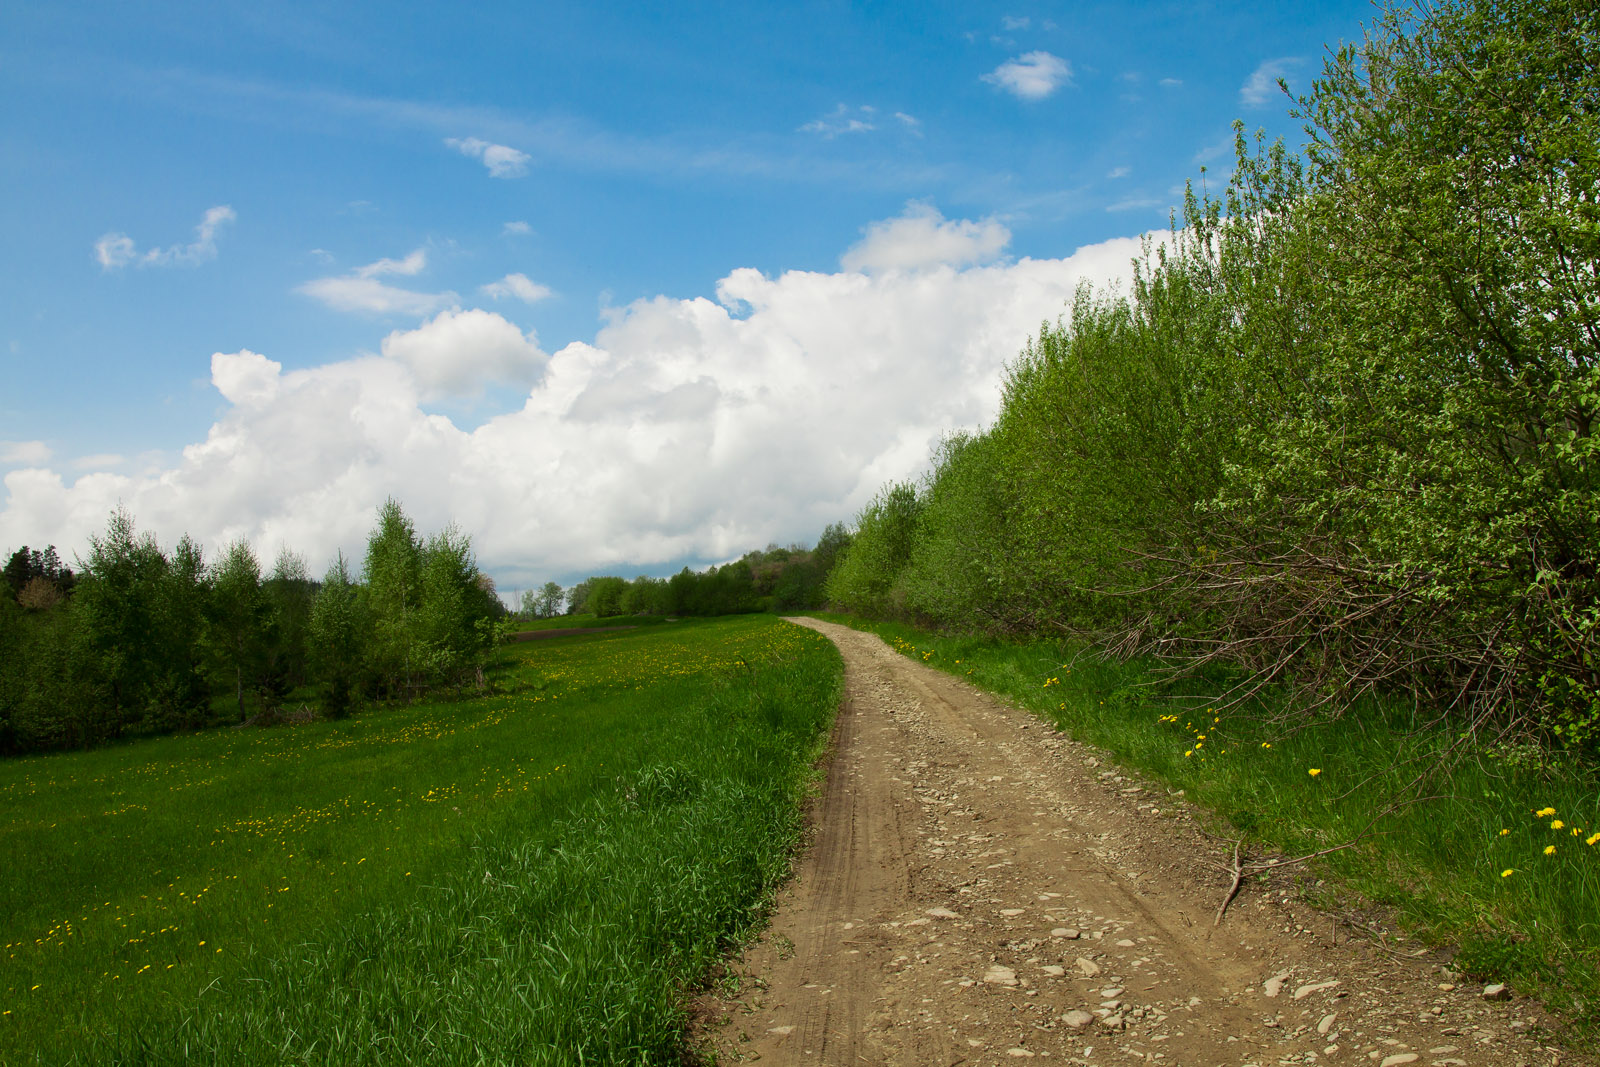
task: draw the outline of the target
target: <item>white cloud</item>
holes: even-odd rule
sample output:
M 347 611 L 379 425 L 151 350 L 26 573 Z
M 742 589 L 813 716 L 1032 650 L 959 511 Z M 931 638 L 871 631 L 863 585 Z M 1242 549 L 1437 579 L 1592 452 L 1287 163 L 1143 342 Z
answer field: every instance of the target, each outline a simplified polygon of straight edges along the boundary
M 479 309 L 461 310 L 446 310 L 414 330 L 392 332 L 381 343 L 381 355 L 408 368 L 424 400 L 477 395 L 489 384 L 529 386 L 538 379 L 548 359 L 531 332 L 526 335 L 500 315 Z
M 103 270 L 121 269 L 131 264 L 141 267 L 158 266 L 194 266 L 217 257 L 216 237 L 218 230 L 225 224 L 236 220 L 237 215 L 229 205 L 220 205 L 208 209 L 196 229 L 196 239 L 190 244 L 151 249 L 140 252 L 131 237 L 122 233 L 106 233 L 94 244 L 95 256 Z
M 78 457 L 72 461 L 72 466 L 79 470 L 93 470 L 119 466 L 125 462 L 125 457 L 119 454 L 111 453 L 98 453 Z
M 1117 166 L 1107 173 L 1106 177 L 1109 179 L 1120 179 L 1128 176 L 1131 172 L 1129 166 Z
M 415 276 L 426 268 L 425 250 L 417 249 L 402 259 L 383 258 L 345 275 L 311 280 L 297 287 L 296 291 L 314 298 L 335 310 L 391 314 L 424 315 L 455 302 L 458 298 L 454 292 L 427 293 L 401 288 L 379 280 L 384 275 Z
M 990 73 L 983 76 L 983 80 L 989 82 L 1022 99 L 1037 100 L 1045 98 L 1064 85 L 1071 86 L 1073 79 L 1072 69 L 1068 62 L 1046 51 L 1034 51 L 1007 61 Z
M 1239 95 L 1240 104 L 1246 107 L 1257 108 L 1265 106 L 1278 89 L 1277 82 L 1302 61 L 1294 56 L 1265 61 L 1260 64 L 1241 87 Z
M 45 442 L 37 440 L 27 441 L 0 441 L 0 466 L 37 466 L 47 463 L 53 454 L 51 449 Z
M 978 221 L 945 219 L 932 205 L 912 201 L 901 216 L 876 222 L 865 228 L 863 239 L 841 256 L 841 265 L 850 272 L 914 271 L 940 267 L 960 267 L 989 262 L 999 257 L 1010 240 L 1010 231 L 1001 223 L 991 218 Z
M 849 107 L 841 103 L 829 114 L 806 123 L 798 128 L 800 132 L 814 133 L 830 139 L 844 133 L 870 132 L 876 129 L 876 109 L 869 106 Z
M 469 137 L 464 139 L 447 138 L 444 143 L 471 158 L 477 159 L 485 165 L 491 177 L 505 179 L 520 177 L 526 174 L 528 164 L 531 158 L 528 154 L 507 146 Z
M 530 236 L 533 232 L 532 227 L 526 221 L 514 220 L 505 223 L 502 230 L 502 236 Z
M 1069 258 L 990 263 L 1005 246 L 1004 227 L 992 220 L 946 221 L 929 207 L 913 207 L 905 216 L 867 227 L 867 238 L 846 257 L 861 268 L 946 263 L 936 269 L 726 274 L 712 297 L 643 299 L 614 312 L 590 343 L 573 343 L 545 358 L 534 338 L 489 311 L 456 309 L 383 339 L 380 352 L 294 370 L 249 350 L 216 355 L 211 379 L 227 406 L 204 438 L 156 469 L 126 474 L 101 471 L 69 479 L 47 468 L 7 472 L 0 544 L 55 543 L 66 553 L 84 547 L 119 501 L 166 545 L 187 530 L 214 552 L 233 537 L 246 537 L 266 556 L 285 544 L 306 553 L 319 571 L 339 548 L 358 558 L 377 505 L 392 493 L 424 531 L 454 519 L 473 534 L 481 560 L 503 587 L 732 556 L 763 543 L 814 538 L 828 522 L 848 518 L 888 479 L 915 476 L 942 432 L 981 426 L 996 415 L 1004 371 L 1039 322 L 1060 315 L 1079 281 L 1128 277 L 1138 237 L 1083 248 Z M 430 395 L 471 390 L 489 380 L 527 384 L 526 402 L 471 429 L 423 408 Z
M 512 272 L 499 281 L 482 286 L 482 292 L 493 298 L 513 297 L 528 303 L 534 303 L 552 296 L 552 292 L 548 287 L 530 280 L 526 275 Z
M 1003 16 L 1001 20 L 1002 26 L 1005 30 L 1010 31 L 1024 30 L 1030 27 L 1031 22 L 1030 18 L 1025 16 L 1021 17 Z
M 1183 86 L 1183 80 L 1172 77 L 1164 77 L 1158 81 L 1158 85 L 1164 88 L 1174 88 Z

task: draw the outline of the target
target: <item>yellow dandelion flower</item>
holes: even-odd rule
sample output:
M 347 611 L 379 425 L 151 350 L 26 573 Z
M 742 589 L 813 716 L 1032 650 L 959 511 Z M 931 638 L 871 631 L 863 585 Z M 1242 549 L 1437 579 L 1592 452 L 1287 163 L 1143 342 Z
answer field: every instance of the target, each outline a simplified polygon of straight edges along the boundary
M 1506 836 L 1510 834 L 1510 829 L 1501 829 L 1499 832 L 1499 836 Z
M 1556 846 L 1550 845 L 1545 847 L 1543 851 L 1544 855 L 1553 855 L 1556 851 Z
M 1557 812 L 1553 807 L 1546 807 L 1535 812 L 1536 817 L 1545 817 L 1553 815 Z
M 1556 819 L 1551 822 L 1550 827 L 1553 830 L 1561 830 L 1565 825 L 1563 821 L 1559 819 Z
M 1322 769 L 1318 768 L 1308 768 L 1308 774 L 1312 777 L 1316 777 L 1322 773 Z
M 1185 752 L 1186 757 L 1193 757 L 1193 751 L 1192 749 Z
M 1510 877 L 1516 871 L 1513 869 L 1507 869 L 1501 872 L 1501 877 L 1504 878 Z
M 1269 749 L 1273 746 L 1270 743 L 1264 742 L 1260 746 L 1265 749 Z
M 1586 839 L 1585 843 L 1589 846 L 1593 846 L 1598 842 L 1600 842 L 1600 832 L 1597 832 Z

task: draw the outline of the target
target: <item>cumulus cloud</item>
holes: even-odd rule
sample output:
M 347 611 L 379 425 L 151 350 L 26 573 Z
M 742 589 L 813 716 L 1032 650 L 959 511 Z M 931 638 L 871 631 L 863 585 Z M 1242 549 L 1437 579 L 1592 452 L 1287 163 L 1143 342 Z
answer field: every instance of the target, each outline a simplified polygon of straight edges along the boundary
M 519 220 L 505 222 L 502 231 L 502 236 L 530 236 L 533 232 L 531 225 L 525 221 Z
M 1302 61 L 1293 57 L 1285 57 L 1266 61 L 1259 65 L 1240 88 L 1239 96 L 1240 104 L 1245 107 L 1258 108 L 1266 105 L 1278 88 L 1277 81 L 1284 77 Z
M 518 327 L 494 313 L 478 309 L 444 311 L 415 330 L 391 332 L 381 343 L 381 355 L 408 368 L 423 400 L 473 396 L 491 384 L 528 386 L 537 380 L 548 358 L 539 347 L 534 333 L 523 334 Z
M 507 146 L 492 143 L 474 137 L 464 138 L 446 138 L 444 144 L 456 149 L 467 157 L 477 159 L 485 165 L 491 177 L 505 179 L 520 177 L 526 174 L 528 164 L 531 158 L 528 154 Z
M 1007 61 L 990 73 L 983 76 L 984 80 L 1024 100 L 1040 100 L 1050 95 L 1063 85 L 1071 86 L 1073 79 L 1072 68 L 1067 61 L 1045 51 L 1033 51 Z
M 936 208 L 924 202 L 911 202 L 901 216 L 873 223 L 865 229 L 863 239 L 841 256 L 841 266 L 851 272 L 916 271 L 939 267 L 958 267 L 989 262 L 999 257 L 1010 240 L 1010 231 L 996 220 L 946 220 Z
M 283 544 L 304 551 L 318 570 L 340 549 L 358 556 L 378 504 L 393 494 L 425 531 L 453 519 L 473 533 L 480 558 L 502 587 L 727 558 L 764 543 L 814 538 L 828 522 L 849 518 L 888 479 L 916 475 L 942 432 L 981 426 L 995 416 L 1005 367 L 1040 321 L 1061 314 L 1079 281 L 1128 277 L 1138 237 L 1087 247 L 1064 259 L 997 261 L 1005 228 L 992 221 L 945 220 L 929 206 L 915 206 L 904 215 L 868 228 L 846 271 L 767 274 L 747 268 L 730 271 L 706 297 L 642 299 L 612 313 L 591 341 L 570 343 L 546 358 L 534 338 L 487 310 L 451 310 L 383 340 L 380 352 L 297 369 L 249 350 L 214 355 L 210 379 L 227 406 L 205 437 L 159 469 L 133 474 L 94 472 L 70 480 L 43 466 L 7 472 L 0 542 L 84 546 L 119 501 L 166 545 L 187 530 L 212 550 L 243 536 L 269 557 Z M 527 384 L 523 404 L 470 428 L 423 408 L 430 394 L 473 388 L 489 379 Z
M 417 249 L 402 259 L 383 258 L 345 275 L 311 280 L 298 286 L 296 291 L 314 298 L 335 310 L 390 314 L 425 315 L 458 299 L 454 292 L 429 293 L 401 288 L 380 280 L 385 275 L 416 276 L 426 267 L 425 250 Z
M 528 303 L 533 303 L 550 297 L 553 293 L 548 287 L 530 280 L 526 275 L 512 272 L 499 281 L 482 286 L 482 292 L 495 299 L 506 297 L 513 297 Z
M 230 205 L 220 205 L 208 209 L 197 227 L 195 240 L 189 244 L 139 251 L 131 236 L 118 232 L 106 233 L 94 245 L 95 257 L 104 271 L 116 270 L 131 265 L 142 267 L 161 266 L 194 266 L 217 257 L 216 235 L 221 227 L 238 218 Z

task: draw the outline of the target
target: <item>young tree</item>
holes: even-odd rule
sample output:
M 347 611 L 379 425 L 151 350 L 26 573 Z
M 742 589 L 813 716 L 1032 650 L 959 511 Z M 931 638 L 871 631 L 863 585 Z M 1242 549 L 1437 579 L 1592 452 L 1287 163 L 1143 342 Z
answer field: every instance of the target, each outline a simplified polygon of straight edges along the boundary
M 269 637 L 263 680 L 279 699 L 289 691 L 305 683 L 308 676 L 308 625 L 316 590 L 303 557 L 286 547 L 279 551 L 272 573 L 262 585 L 270 616 Z
M 311 670 L 321 689 L 321 700 L 324 713 L 332 719 L 348 715 L 358 697 L 372 631 L 372 622 L 361 591 L 353 581 L 342 551 L 330 566 L 314 599 L 308 623 L 311 646 Z
M 413 683 L 416 670 L 416 615 L 421 605 L 422 546 L 413 526 L 397 501 L 390 497 L 380 509 L 378 525 L 369 537 L 363 569 L 373 618 L 372 661 L 392 694 L 403 694 Z
M 101 716 L 86 712 L 82 743 L 90 743 L 103 735 L 116 736 L 145 717 L 153 683 L 160 671 L 160 646 L 150 638 L 156 632 L 159 589 L 167 568 L 167 560 L 151 536 L 137 536 L 132 517 L 121 507 L 112 513 L 104 535 L 91 537 L 89 557 L 81 564 L 86 573 L 74 598 L 82 610 L 82 635 L 107 701 Z
M 429 539 L 423 549 L 420 570 L 420 600 L 416 616 L 419 659 L 432 679 L 459 686 L 468 673 L 476 673 L 492 639 L 478 623 L 492 621 L 494 613 L 491 601 L 498 603 L 491 582 L 486 588 L 478 571 L 470 539 L 453 525 Z
M 211 629 L 213 650 L 223 669 L 232 678 L 240 722 L 246 718 L 244 696 L 247 687 L 254 688 L 266 660 L 264 641 L 270 616 L 266 599 L 261 586 L 260 565 L 247 541 L 240 539 L 230 544 L 211 573 Z
M 205 721 L 209 708 L 210 689 L 205 665 L 210 605 L 210 590 L 202 548 L 186 534 L 175 547 L 157 591 L 156 632 L 150 638 L 161 647 L 161 668 L 157 685 L 158 725 L 163 728 L 196 727 Z

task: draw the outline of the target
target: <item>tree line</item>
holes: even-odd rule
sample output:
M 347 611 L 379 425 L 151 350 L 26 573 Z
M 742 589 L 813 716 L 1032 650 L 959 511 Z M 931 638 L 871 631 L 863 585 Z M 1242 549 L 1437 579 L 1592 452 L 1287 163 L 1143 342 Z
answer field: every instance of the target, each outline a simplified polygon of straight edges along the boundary
M 168 552 L 119 508 L 75 572 L 61 565 L 53 546 L 42 553 L 25 547 L 12 555 L 4 571 L 7 595 L 0 595 L 0 753 L 87 746 L 129 734 L 167 732 L 277 713 L 293 696 L 336 718 L 364 701 L 409 698 L 429 689 L 482 687 L 484 661 L 497 636 L 497 621 L 505 612 L 492 583 L 478 568 L 469 538 L 453 526 L 424 539 L 392 498 L 380 508 L 358 575 L 341 553 L 318 582 L 309 575 L 303 558 L 286 548 L 266 572 L 246 541 L 235 541 L 211 562 L 187 534 Z
M 1120 653 L 1155 653 L 1182 667 L 1228 665 L 1239 700 L 1274 685 L 1303 713 L 1339 713 L 1370 693 L 1404 693 L 1453 728 L 1516 729 L 1592 750 L 1600 741 L 1600 470 L 1594 419 L 1600 407 L 1600 8 L 1573 0 L 1448 0 L 1418 13 L 1387 11 L 1364 39 L 1335 53 L 1293 111 L 1310 138 L 1302 153 L 1236 132 L 1237 169 L 1219 197 L 1190 191 L 1168 242 L 1145 248 L 1130 292 L 1081 290 L 1060 322 L 1046 323 L 1008 370 L 999 416 L 987 430 L 946 439 L 924 481 L 886 486 L 856 520 L 856 540 L 826 584 L 829 599 L 852 610 L 1014 633 L 1084 635 Z
M 763 550 L 753 550 L 737 560 L 697 572 L 687 567 L 668 578 L 640 576 L 630 580 L 617 576 L 590 576 L 565 594 L 567 614 L 589 614 L 601 617 L 637 615 L 678 616 L 713 616 L 765 611 L 787 611 L 820 608 L 824 603 L 824 585 L 830 571 L 852 539 L 842 523 L 829 524 L 813 549 L 797 543 L 784 548 L 773 543 Z M 524 611 L 544 617 L 553 583 L 548 583 L 537 597 L 523 596 Z

